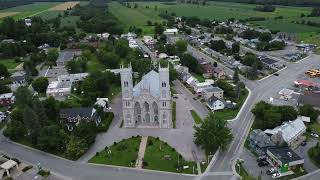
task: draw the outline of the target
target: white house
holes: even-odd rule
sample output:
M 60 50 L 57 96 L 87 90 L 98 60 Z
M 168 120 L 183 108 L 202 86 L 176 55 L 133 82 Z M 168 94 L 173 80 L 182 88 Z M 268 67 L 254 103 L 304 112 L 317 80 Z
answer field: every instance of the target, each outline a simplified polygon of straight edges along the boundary
M 7 117 L 5 113 L 4 112 L 0 112 L 0 123 L 5 120 L 6 116 Z
M 221 100 L 218 98 L 214 96 L 213 96 L 210 98 L 209 99 L 207 103 L 207 105 L 211 111 L 221 110 L 225 108 L 225 104 L 223 100 Z
M 174 28 L 170 29 L 166 29 L 164 32 L 165 35 L 177 35 L 178 33 L 178 29 L 177 28 Z
M 194 87 L 194 91 L 197 93 L 202 93 L 205 89 L 213 87 L 212 86 L 210 82 L 200 82 L 202 83 L 197 83 L 192 87 Z
M 189 77 L 186 81 L 187 84 L 191 86 L 194 86 L 197 82 L 198 84 L 198 80 L 194 77 L 193 76 Z
M 112 109 L 111 108 L 109 105 L 109 101 L 108 98 L 97 98 L 97 100 L 95 104 L 96 105 L 102 108 L 105 113 L 107 111 Z
M 285 122 L 280 126 L 277 127 L 273 129 L 268 129 L 264 131 L 266 133 L 272 135 L 271 137 L 272 141 L 276 144 L 283 144 L 284 142 L 288 144 L 288 146 L 292 147 L 293 148 L 298 147 L 305 138 L 303 135 L 306 131 L 306 127 L 302 119 L 298 117 L 297 119 L 293 121 Z

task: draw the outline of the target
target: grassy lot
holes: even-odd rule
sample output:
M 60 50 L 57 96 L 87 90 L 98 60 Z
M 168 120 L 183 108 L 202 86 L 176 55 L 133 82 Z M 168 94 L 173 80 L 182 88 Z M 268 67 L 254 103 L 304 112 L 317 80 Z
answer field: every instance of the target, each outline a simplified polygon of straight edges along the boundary
M 320 133 L 320 124 L 316 122 L 315 122 L 311 124 L 307 127 L 312 131 L 314 131 L 318 133 L 319 135 Z
M 303 41 L 304 43 L 308 43 L 315 44 L 319 46 L 320 46 L 320 33 L 316 32 L 306 32 L 304 33 L 299 33 L 298 38 L 298 42 L 302 42 Z
M 147 22 L 149 19 L 152 23 L 156 22 L 160 23 L 164 21 L 161 17 L 158 16 L 159 11 L 156 11 L 152 8 L 147 9 L 143 6 L 136 8 L 137 9 L 132 8 L 128 8 L 124 6 L 117 2 L 113 2 L 109 4 L 111 13 L 115 15 L 120 21 L 124 27 L 128 30 L 129 26 L 134 26 L 142 28 L 144 34 L 153 34 L 154 27 L 152 26 L 147 26 Z
M 215 118 L 220 118 L 226 120 L 234 119 L 237 115 L 246 99 L 248 95 L 248 93 L 249 93 L 247 89 L 245 89 L 243 93 L 241 95 L 237 103 L 236 108 L 232 109 L 226 109 L 218 111 L 215 111 L 214 114 Z
M 150 137 L 148 137 L 148 142 L 147 147 L 145 152 L 144 161 L 146 162 L 144 168 L 146 169 L 150 169 L 164 171 L 181 173 L 185 173 L 192 174 L 193 172 L 193 165 L 195 168 L 196 173 L 196 166 L 195 162 L 185 161 L 182 157 L 175 149 L 171 147 L 166 143 L 156 138 Z M 182 166 L 189 166 L 189 168 L 184 170 L 177 170 L 178 160 L 179 158 L 179 165 Z M 167 156 L 167 158 L 164 157 Z
M 6 65 L 5 66 L 9 69 L 15 69 L 20 63 L 15 62 L 15 60 L 13 59 L 0 59 L 0 64 Z
M 123 166 L 131 167 L 135 165 L 135 162 L 137 158 L 137 154 L 138 152 L 141 139 L 141 137 L 132 137 L 134 138 L 127 139 L 113 145 L 109 147 L 109 150 L 111 150 L 111 154 L 108 154 L 108 149 L 106 149 L 98 153 L 93 157 L 89 160 L 89 163 L 106 164 L 112 165 Z
M 205 78 L 201 75 L 197 74 L 191 74 L 200 82 L 205 82 Z
M 196 124 L 201 124 L 202 120 L 198 114 L 193 110 L 190 110 L 190 112 Z
M 172 118 L 173 128 L 176 128 L 176 103 L 177 102 L 173 101 L 172 106 Z

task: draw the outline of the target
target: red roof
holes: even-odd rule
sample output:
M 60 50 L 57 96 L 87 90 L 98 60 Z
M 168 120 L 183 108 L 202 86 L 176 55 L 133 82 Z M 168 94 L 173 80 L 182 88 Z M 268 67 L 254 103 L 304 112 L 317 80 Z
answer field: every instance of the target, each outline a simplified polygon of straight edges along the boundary
M 310 87 L 320 86 L 320 84 L 310 81 L 306 80 L 297 80 L 293 82 L 297 85 L 300 85 Z

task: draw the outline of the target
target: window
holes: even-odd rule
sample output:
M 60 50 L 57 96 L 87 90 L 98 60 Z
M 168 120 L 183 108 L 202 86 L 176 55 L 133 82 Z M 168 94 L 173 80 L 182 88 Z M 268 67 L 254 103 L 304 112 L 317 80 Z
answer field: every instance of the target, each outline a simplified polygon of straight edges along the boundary
M 166 107 L 166 102 L 163 102 L 163 107 Z
M 128 87 L 128 81 L 124 81 L 124 87 Z
M 125 103 L 128 108 L 130 106 L 130 102 L 129 101 L 125 101 L 127 102 Z
M 162 87 L 166 87 L 166 82 L 162 82 Z

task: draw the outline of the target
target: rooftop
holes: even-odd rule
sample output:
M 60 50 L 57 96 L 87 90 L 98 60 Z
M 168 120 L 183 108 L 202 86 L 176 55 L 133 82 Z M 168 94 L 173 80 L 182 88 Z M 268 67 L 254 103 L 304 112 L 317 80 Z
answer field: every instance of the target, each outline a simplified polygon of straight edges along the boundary
M 60 51 L 59 56 L 57 60 L 57 62 L 66 62 L 72 60 L 75 56 L 79 56 L 81 54 L 81 50 L 68 50 L 66 51 Z
M 298 103 L 301 104 L 308 104 L 319 108 L 320 106 L 320 93 L 310 92 L 305 92 L 304 94 L 299 96 Z
M 284 164 L 285 164 L 296 161 L 301 160 L 303 159 L 292 150 L 288 147 L 271 147 L 266 151 L 269 151 L 271 153 Z
M 221 92 L 222 90 L 222 92 L 224 91 L 220 88 L 215 86 L 212 86 L 212 87 L 204 89 L 204 91 L 209 92 Z
M 74 108 L 69 108 L 61 109 L 60 111 L 60 115 L 62 114 L 67 116 L 70 117 L 75 117 L 79 115 L 79 116 L 84 117 L 91 117 L 93 112 L 93 108 L 91 107 L 78 107 Z
M 3 94 L 0 94 L 0 98 L 11 98 L 13 95 L 13 93 L 7 93 Z
M 159 88 L 159 74 L 153 70 L 143 76 L 141 81 L 137 84 L 134 86 L 133 91 L 133 95 L 135 96 L 139 96 L 143 90 L 150 90 L 151 95 L 155 97 L 157 97 L 160 95 Z

